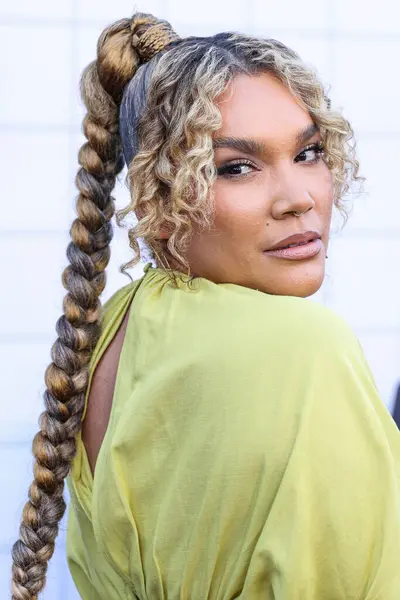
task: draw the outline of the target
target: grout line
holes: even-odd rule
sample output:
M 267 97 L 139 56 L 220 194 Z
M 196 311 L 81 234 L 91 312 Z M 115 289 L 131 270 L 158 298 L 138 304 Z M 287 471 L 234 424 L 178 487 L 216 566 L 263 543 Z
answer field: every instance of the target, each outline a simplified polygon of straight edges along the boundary
M 336 85 L 336 68 L 335 51 L 337 35 L 335 3 L 329 0 L 325 0 L 326 4 L 327 17 L 327 27 L 326 36 L 328 48 L 328 68 L 327 66 L 329 80 L 327 83 L 329 90 L 328 96 L 330 97 L 332 91 Z
M 56 18 L 30 17 L 24 18 L 4 16 L 0 18 L 0 26 L 7 27 L 32 27 L 51 28 L 58 27 L 69 28 L 78 30 L 86 28 L 92 28 L 98 30 L 108 25 L 114 19 L 90 19 L 71 17 L 73 18 Z M 354 41 L 400 41 L 400 32 L 386 31 L 379 32 L 372 30 L 361 31 L 353 30 L 341 30 L 336 27 L 335 35 L 337 38 Z M 288 27 L 273 26 L 269 27 L 268 23 L 262 27 L 256 23 L 252 24 L 248 23 L 253 30 L 253 33 L 269 28 L 268 31 L 275 35 L 280 34 L 295 35 L 306 38 L 322 38 L 326 36 L 327 29 L 315 28 L 309 28 L 299 29 Z M 192 21 L 188 20 L 184 20 L 180 22 L 180 26 L 192 25 Z M 222 22 L 219 27 L 223 31 L 226 26 Z M 330 8 L 334 3 L 329 3 Z M 218 27 L 218 23 L 212 23 Z
M 17 332 L 9 333 L 0 333 L 0 345 L 24 345 L 28 344 L 31 345 L 35 345 L 44 344 L 49 345 L 48 360 L 50 363 L 51 359 L 50 353 L 51 345 L 57 340 L 57 335 L 55 331 L 51 335 L 45 336 L 43 334 L 29 333 L 26 332 L 22 333 Z M 60 316 L 61 314 L 61 307 L 60 309 Z
M 30 438 L 15 439 L 7 440 L 1 439 L 0 442 L 0 449 L 4 448 L 5 447 L 29 448 L 32 443 L 32 439 L 29 437 Z
M 2 16 L 0 19 L 0 26 L 5 27 L 43 27 L 51 29 L 51 28 L 56 27 L 68 28 L 73 26 L 73 19 L 67 17 L 65 18 L 59 17 L 61 18 L 51 17 L 53 18 L 35 17 L 24 17 Z M 84 19 L 80 22 L 84 23 Z
M 0 241 L 4 241 L 4 238 L 23 237 L 25 236 L 30 237 L 42 237 L 51 238 L 58 237 L 67 238 L 68 234 L 67 227 L 66 229 L 60 230 L 56 229 L 42 230 L 39 229 L 35 230 L 25 229 L 27 230 L 0 229 Z
M 350 215 L 348 228 L 346 231 L 346 226 L 342 231 L 332 234 L 331 239 L 333 244 L 337 241 L 347 241 L 360 240 L 372 238 L 375 239 L 382 237 L 388 240 L 400 241 L 400 230 L 390 229 L 385 229 L 351 228 L 351 215 Z
M 81 133 L 80 128 L 77 124 L 70 123 L 66 124 L 58 123 L 51 124 L 47 123 L 39 124 L 41 123 L 15 123 L 9 121 L 7 122 L 0 123 L 0 132 L 6 132 L 29 134 L 62 134 L 77 135 Z
M 69 201 L 65 207 L 65 223 L 66 228 L 65 233 L 68 232 L 72 218 L 76 217 L 75 203 L 75 199 L 77 195 L 77 190 L 75 184 L 75 175 L 73 170 L 77 164 L 77 159 L 78 147 L 76 143 L 76 137 L 74 124 L 75 118 L 75 93 L 78 94 L 79 88 L 79 80 L 75 80 L 78 73 L 79 57 L 79 40 L 77 31 L 78 17 L 78 0 L 70 0 L 71 4 L 71 13 L 73 26 L 71 32 L 70 79 L 71 80 L 70 91 L 69 118 L 69 138 L 68 143 L 69 161 L 69 182 L 68 186 L 69 192 Z
M 11 550 L 13 542 L 14 541 L 8 540 L 10 541 L 2 541 L 0 544 L 0 554 L 3 555 L 8 555 L 9 557 L 9 565 L 11 570 Z

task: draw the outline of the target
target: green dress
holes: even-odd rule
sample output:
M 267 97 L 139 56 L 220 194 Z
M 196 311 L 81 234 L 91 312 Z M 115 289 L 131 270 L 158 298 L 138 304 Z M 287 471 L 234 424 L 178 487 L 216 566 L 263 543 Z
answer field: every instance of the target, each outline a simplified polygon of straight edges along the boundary
M 81 439 L 68 483 L 71 496 L 67 541 L 68 564 L 82 600 L 400 600 L 400 433 L 378 395 L 375 383 L 356 337 L 342 319 L 323 306 L 306 299 L 270 295 L 233 284 L 216 284 L 200 277 L 190 284 L 184 276 L 175 289 L 163 270 L 146 267 L 143 278 L 119 290 L 105 305 L 103 333 L 93 356 L 91 373 L 119 326 L 132 301 L 132 305 L 119 364 L 110 420 L 93 479 Z

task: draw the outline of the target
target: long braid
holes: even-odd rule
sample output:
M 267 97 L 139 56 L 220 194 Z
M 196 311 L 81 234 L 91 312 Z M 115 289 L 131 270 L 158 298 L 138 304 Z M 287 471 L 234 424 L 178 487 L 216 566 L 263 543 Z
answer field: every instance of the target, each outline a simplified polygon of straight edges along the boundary
M 23 510 L 20 538 L 13 546 L 12 589 L 12 600 L 36 600 L 45 583 L 48 563 L 53 554 L 60 521 L 64 514 L 66 506 L 63 496 L 64 482 L 76 452 L 76 435 L 81 429 L 88 378 L 88 366 L 92 352 L 98 340 L 101 328 L 99 297 L 104 289 L 106 281 L 105 269 L 109 261 L 112 226 L 110 222 L 114 212 L 114 200 L 111 195 L 117 175 L 123 167 L 123 163 L 118 123 L 120 103 L 124 87 L 133 76 L 140 63 L 139 51 L 132 46 L 145 33 L 146 61 L 151 41 L 148 30 L 152 25 L 161 23 L 153 17 L 139 14 L 132 19 L 124 19 L 107 28 L 99 38 L 96 60 L 85 69 L 81 82 L 81 93 L 88 112 L 82 126 L 88 141 L 80 148 L 76 183 L 79 193 L 76 203 L 77 216 L 71 227 L 71 241 L 67 249 L 69 264 L 62 276 L 63 284 L 67 291 L 63 304 L 64 313 L 57 322 L 56 329 L 58 337 L 51 351 L 52 361 L 45 373 L 46 390 L 44 394 L 45 411 L 40 417 L 40 430 L 33 440 L 34 478 L 29 490 L 29 499 Z M 158 25 L 156 41 L 160 38 Z

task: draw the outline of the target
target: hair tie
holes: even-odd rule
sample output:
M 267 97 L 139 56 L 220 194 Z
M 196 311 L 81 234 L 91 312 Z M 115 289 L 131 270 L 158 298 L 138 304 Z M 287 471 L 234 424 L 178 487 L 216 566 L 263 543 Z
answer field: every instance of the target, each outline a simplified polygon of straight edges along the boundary
M 179 35 L 173 30 L 167 21 L 161 21 L 157 20 L 153 24 L 149 18 L 136 18 L 132 24 L 132 38 L 131 42 L 133 47 L 137 50 L 142 62 L 147 62 L 153 58 L 153 56 L 164 49 L 172 43 L 181 39 Z

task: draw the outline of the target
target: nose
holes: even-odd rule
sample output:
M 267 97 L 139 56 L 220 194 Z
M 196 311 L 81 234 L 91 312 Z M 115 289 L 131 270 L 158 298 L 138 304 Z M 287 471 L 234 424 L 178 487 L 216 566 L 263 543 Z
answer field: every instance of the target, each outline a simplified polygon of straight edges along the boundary
M 309 191 L 305 188 L 304 183 L 299 181 L 294 177 L 292 175 L 291 179 L 286 178 L 284 181 L 281 180 L 274 191 L 274 195 L 272 207 L 272 215 L 274 219 L 280 220 L 286 218 L 287 215 L 291 215 L 300 216 L 310 211 L 315 207 L 315 203 Z

